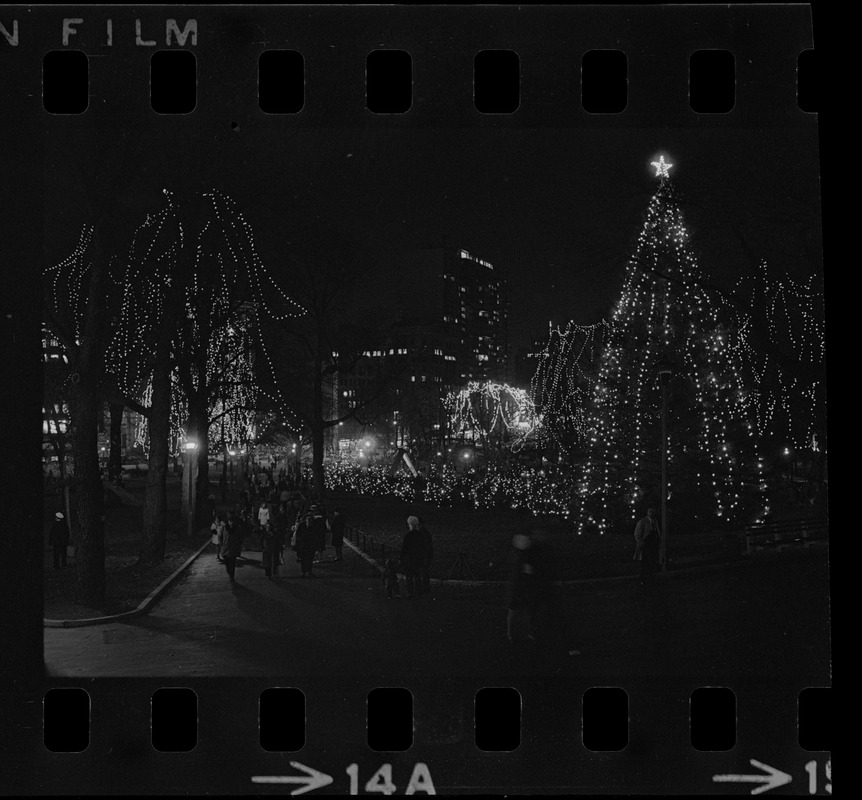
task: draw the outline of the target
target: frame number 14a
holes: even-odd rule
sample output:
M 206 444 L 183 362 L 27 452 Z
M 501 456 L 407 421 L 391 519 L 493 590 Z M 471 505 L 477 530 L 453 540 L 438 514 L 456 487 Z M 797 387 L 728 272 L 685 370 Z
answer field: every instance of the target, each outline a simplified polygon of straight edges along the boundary
M 391 764 L 385 763 L 365 782 L 364 793 L 378 793 L 386 795 L 392 795 L 398 790 L 393 781 Z M 420 762 L 415 764 L 404 794 L 408 795 L 423 793 L 432 795 L 436 793 L 430 773 L 426 764 Z M 359 765 L 352 762 L 346 769 L 350 782 L 349 795 L 358 795 L 360 784 Z

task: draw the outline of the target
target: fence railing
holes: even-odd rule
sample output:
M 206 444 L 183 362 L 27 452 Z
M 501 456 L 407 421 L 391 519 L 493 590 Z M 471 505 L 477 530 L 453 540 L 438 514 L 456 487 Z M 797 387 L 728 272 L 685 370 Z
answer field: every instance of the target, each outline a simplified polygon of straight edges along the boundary
M 380 564 L 385 563 L 387 556 L 387 544 L 376 539 L 369 534 L 352 525 L 345 525 L 345 536 L 359 549 Z M 446 580 L 459 579 L 476 580 L 478 576 L 472 567 L 465 552 L 459 552 L 455 562 L 446 576 Z M 398 550 L 390 545 L 388 552 L 397 559 Z
M 371 535 L 352 525 L 345 525 L 345 534 L 349 540 L 363 552 L 370 556 L 374 560 L 384 563 L 387 557 L 387 548 L 386 543 L 373 538 Z M 393 550 L 390 546 L 390 554 Z

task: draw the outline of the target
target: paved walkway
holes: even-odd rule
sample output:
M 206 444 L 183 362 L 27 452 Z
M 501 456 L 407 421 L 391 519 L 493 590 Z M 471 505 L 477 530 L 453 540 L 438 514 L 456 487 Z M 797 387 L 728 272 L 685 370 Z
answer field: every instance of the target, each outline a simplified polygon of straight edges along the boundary
M 315 567 L 316 579 L 302 579 L 292 553 L 287 552 L 279 578 L 266 579 L 258 552 L 245 552 L 232 585 L 211 549 L 204 552 L 147 615 L 89 628 L 45 628 L 45 663 L 50 674 L 58 676 L 239 676 L 371 675 L 379 677 L 415 675 L 578 674 L 709 674 L 828 675 L 828 577 L 826 553 L 781 553 L 723 569 L 672 576 L 647 589 L 630 580 L 567 587 L 561 591 L 562 605 L 585 655 L 568 657 L 557 626 L 547 619 L 539 627 L 539 646 L 513 648 L 505 638 L 505 587 L 433 587 L 431 596 L 387 600 L 377 571 L 347 547 L 343 562 L 328 561 Z

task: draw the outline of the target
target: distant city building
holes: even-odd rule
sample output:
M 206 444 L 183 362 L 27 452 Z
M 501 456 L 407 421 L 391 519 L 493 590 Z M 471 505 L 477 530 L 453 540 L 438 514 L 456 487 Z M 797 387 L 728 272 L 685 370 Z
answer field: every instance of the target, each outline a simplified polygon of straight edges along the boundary
M 508 332 L 509 308 L 505 282 L 488 261 L 464 249 L 438 248 L 411 252 L 397 258 L 397 269 L 377 295 L 381 332 L 379 343 L 367 351 L 353 370 L 339 372 L 331 387 L 338 417 L 347 413 L 356 399 L 368 396 L 370 383 L 380 372 L 382 359 L 390 376 L 389 389 L 379 398 L 377 419 L 386 419 L 387 433 L 382 436 L 390 446 L 401 446 L 421 440 L 427 443 L 440 442 L 447 436 L 447 421 L 441 400 L 447 392 L 477 380 L 510 381 L 511 374 Z M 365 437 L 368 428 L 346 421 L 334 438 L 333 449 L 345 450 L 349 438 Z
M 42 337 L 43 360 L 45 364 L 42 431 L 43 435 L 42 448 L 45 463 L 49 466 L 57 463 L 60 449 L 66 458 L 71 463 L 71 425 L 68 406 L 64 398 L 68 377 L 68 360 L 63 345 L 44 327 Z M 137 412 L 124 407 L 119 432 L 119 440 L 123 461 L 130 459 L 143 460 L 144 452 L 138 441 L 142 418 Z M 108 404 L 103 402 L 98 424 L 98 452 L 101 460 L 107 460 L 110 445 L 110 413 Z
M 465 249 L 435 248 L 410 252 L 403 257 L 400 279 L 397 283 L 397 306 L 400 321 L 409 324 L 424 323 L 438 328 L 442 336 L 453 343 L 454 351 L 450 352 L 457 366 L 454 377 L 458 384 L 473 380 L 508 381 L 511 372 L 508 331 L 509 302 L 506 282 L 486 259 Z

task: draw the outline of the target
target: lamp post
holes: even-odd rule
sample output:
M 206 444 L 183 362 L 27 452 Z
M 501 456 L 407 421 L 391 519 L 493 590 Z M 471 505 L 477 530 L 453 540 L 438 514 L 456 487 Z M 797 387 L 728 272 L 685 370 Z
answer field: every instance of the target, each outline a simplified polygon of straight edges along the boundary
M 190 541 L 193 537 L 194 533 L 194 511 L 193 492 L 192 469 L 192 458 L 197 445 L 195 441 L 187 441 L 185 444 L 188 478 L 188 537 Z
M 655 368 L 659 376 L 661 388 L 661 523 L 662 533 L 660 541 L 660 561 L 663 572 L 668 570 L 667 552 L 668 521 L 667 514 L 667 487 L 668 483 L 667 476 L 667 460 L 668 456 L 667 439 L 667 389 L 670 377 L 674 370 L 674 366 L 670 361 L 662 360 L 656 363 Z

